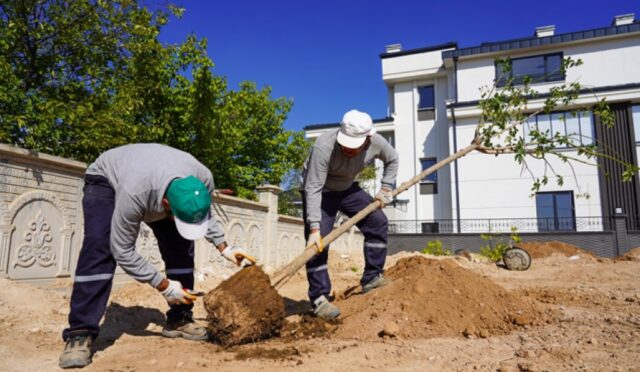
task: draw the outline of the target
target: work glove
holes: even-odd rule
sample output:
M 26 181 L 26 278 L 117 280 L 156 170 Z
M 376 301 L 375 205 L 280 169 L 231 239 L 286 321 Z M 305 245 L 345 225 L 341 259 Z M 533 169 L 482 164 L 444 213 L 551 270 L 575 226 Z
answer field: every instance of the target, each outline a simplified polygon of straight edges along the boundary
M 316 248 L 318 253 L 322 253 L 322 252 L 324 248 L 321 235 L 319 230 L 316 230 L 311 232 L 308 238 L 307 245 L 308 246 L 314 244 L 316 245 Z
M 181 283 L 177 281 L 168 279 L 169 283 L 168 287 L 164 290 L 160 292 L 165 298 L 170 305 L 185 304 L 190 304 L 195 301 L 197 297 L 191 294 L 183 288 Z
M 256 264 L 256 258 L 248 254 L 244 248 L 237 246 L 227 246 L 221 253 L 223 257 L 238 266 L 241 266 L 241 264 L 245 259 L 251 263 L 249 264 Z
M 381 188 L 379 192 L 376 194 L 375 198 L 381 201 L 382 203 L 382 207 L 389 204 L 393 202 L 393 198 L 392 191 L 388 189 L 384 188 Z

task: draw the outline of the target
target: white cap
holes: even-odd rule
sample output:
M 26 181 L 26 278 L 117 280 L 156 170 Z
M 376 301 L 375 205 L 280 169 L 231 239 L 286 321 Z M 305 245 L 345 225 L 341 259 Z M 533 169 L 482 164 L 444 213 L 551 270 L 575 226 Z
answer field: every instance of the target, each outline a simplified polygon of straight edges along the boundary
M 196 240 L 201 238 L 205 236 L 208 230 L 209 221 L 211 217 L 209 213 L 208 218 L 205 218 L 198 222 L 194 223 L 189 223 L 182 220 L 174 216 L 174 221 L 177 229 L 180 235 L 184 238 L 190 240 Z
M 353 149 L 359 148 L 365 141 L 368 136 L 372 135 L 376 132 L 371 117 L 366 113 L 355 110 L 351 110 L 344 115 L 337 137 L 337 142 L 342 146 Z

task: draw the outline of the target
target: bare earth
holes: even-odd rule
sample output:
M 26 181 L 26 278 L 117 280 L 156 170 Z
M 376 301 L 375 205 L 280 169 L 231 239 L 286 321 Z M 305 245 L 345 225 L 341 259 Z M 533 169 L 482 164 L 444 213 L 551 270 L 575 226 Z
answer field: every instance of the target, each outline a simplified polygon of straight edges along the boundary
M 432 370 L 555 371 L 578 370 L 601 371 L 640 371 L 640 249 L 621 260 L 598 259 L 577 249 L 564 249 L 558 254 L 550 254 L 553 244 L 528 247 L 536 253 L 531 268 L 524 272 L 511 272 L 492 264 L 462 257 L 448 258 L 402 253 L 389 257 L 386 274 L 394 283 L 363 295 L 357 286 L 362 270 L 362 258 L 331 254 L 330 267 L 338 306 L 342 309 L 341 321 L 335 324 L 320 322 L 307 316 L 306 281 L 301 273 L 281 289 L 288 316 L 280 337 L 226 349 L 214 344 L 162 338 L 160 334 L 167 306 L 162 297 L 147 285 L 129 283 L 114 289 L 100 336 L 95 344 L 94 362 L 85 371 L 168 371 L 172 370 L 263 371 L 298 370 L 304 371 L 353 370 L 416 371 Z M 67 321 L 70 280 L 61 280 L 47 287 L 36 287 L 0 279 L 0 371 L 57 371 L 57 358 L 63 347 L 60 335 Z M 198 282 L 195 289 L 209 291 L 222 281 L 218 278 Z M 201 302 L 195 306 L 196 318 L 205 323 L 206 313 Z

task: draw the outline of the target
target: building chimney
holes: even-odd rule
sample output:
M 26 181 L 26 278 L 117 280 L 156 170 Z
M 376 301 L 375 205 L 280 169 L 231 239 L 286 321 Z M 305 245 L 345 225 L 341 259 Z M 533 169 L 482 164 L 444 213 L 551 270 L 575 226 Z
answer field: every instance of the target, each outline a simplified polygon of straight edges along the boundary
M 555 25 L 550 25 L 546 26 L 536 27 L 535 36 L 540 37 L 554 36 L 555 27 Z
M 402 51 L 402 45 L 400 44 L 390 44 L 392 45 L 385 45 L 386 53 L 396 53 Z
M 626 25 L 628 24 L 632 24 L 634 21 L 634 13 L 630 13 L 628 14 L 618 15 L 614 17 L 613 25 L 618 26 Z

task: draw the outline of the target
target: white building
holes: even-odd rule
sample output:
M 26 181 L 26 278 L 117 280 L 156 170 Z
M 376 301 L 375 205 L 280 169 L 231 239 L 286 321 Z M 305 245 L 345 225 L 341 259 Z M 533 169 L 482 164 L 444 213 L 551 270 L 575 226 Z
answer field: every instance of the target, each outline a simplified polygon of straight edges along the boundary
M 584 142 L 596 141 L 617 150 L 624 160 L 637 165 L 640 154 L 640 23 L 630 14 L 616 17 L 611 26 L 555 35 L 553 26 L 539 27 L 533 36 L 460 48 L 455 42 L 405 51 L 399 44 L 392 45 L 381 55 L 382 77 L 388 89 L 389 118 L 374 120 L 379 132 L 391 140 L 400 155 L 399 184 L 469 144 L 480 118 L 481 87 L 492 87 L 497 76 L 496 58 L 510 58 L 513 77 L 528 75 L 535 79 L 532 85 L 542 96 L 529 102 L 529 109 L 539 108 L 551 86 L 578 81 L 585 90 L 575 103 L 585 108 L 577 118 L 558 110 L 550 115 L 539 115 L 529 124 L 563 133 L 580 133 Z M 399 196 L 396 205 L 385 210 L 397 231 L 450 232 L 481 231 L 491 224 L 494 230 L 506 230 L 515 225 L 522 231 L 600 230 L 608 224 L 608 216 L 627 213 L 637 225 L 640 214 L 640 188 L 637 177 L 630 183 L 621 183 L 617 168 L 608 162 L 601 162 L 599 167 L 576 163 L 571 167 L 553 159 L 550 166 L 565 178 L 562 187 L 551 181 L 535 195 L 531 196 L 532 176 L 509 155 L 493 156 L 475 152 L 456 161 Z M 603 130 L 588 107 L 603 97 L 611 104 L 616 120 L 615 129 Z M 566 74 L 556 73 L 565 57 L 582 60 L 583 64 L 568 70 Z M 305 127 L 307 135 L 311 139 L 338 123 Z M 544 162 L 528 161 L 528 167 L 536 175 L 544 174 Z M 587 193 L 589 198 L 577 197 Z M 567 154 L 576 153 L 568 148 Z

